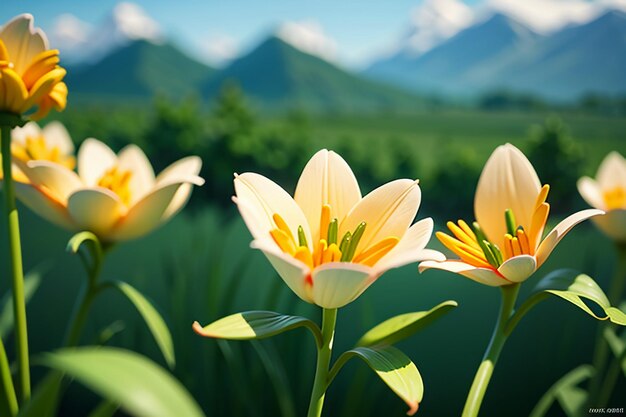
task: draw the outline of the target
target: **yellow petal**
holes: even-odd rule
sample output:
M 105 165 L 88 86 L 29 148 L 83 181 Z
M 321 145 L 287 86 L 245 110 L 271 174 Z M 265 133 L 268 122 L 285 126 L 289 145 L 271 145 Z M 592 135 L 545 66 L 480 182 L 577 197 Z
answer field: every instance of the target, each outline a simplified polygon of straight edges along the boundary
M 621 209 L 619 210 L 614 210 L 608 211 L 605 215 L 593 217 L 592 220 L 597 227 L 610 238 L 619 242 L 626 242 L 626 210 Z
M 535 207 L 535 203 L 541 189 L 540 181 L 534 169 L 528 160 L 519 149 L 510 144 L 506 144 L 498 147 L 490 157 L 482 171 L 477 188 L 474 203 L 476 218 L 489 240 L 500 247 L 504 247 L 504 236 L 507 232 L 504 215 L 506 209 L 512 209 L 517 221 L 526 231 L 530 229 L 531 222 Z
M 333 263 L 324 265 L 313 270 L 313 297 L 314 303 L 324 308 L 340 308 L 353 301 L 359 296 L 373 283 L 375 279 L 372 275 L 373 271 L 369 267 L 348 263 Z
M 45 186 L 48 191 L 62 204 L 67 204 L 67 200 L 70 194 L 83 187 L 83 183 L 74 171 L 68 169 L 62 165 L 53 162 L 42 160 L 33 160 L 26 163 L 28 170 L 24 172 L 34 184 L 40 186 Z
M 20 114 L 23 112 L 22 110 L 26 105 L 28 97 L 28 92 L 23 82 L 16 72 L 7 68 L 0 69 L 0 81 L 3 85 L 0 85 L 0 94 L 4 92 L 4 97 L 0 97 L 0 110 L 8 111 L 13 113 Z
M 68 210 L 73 221 L 77 226 L 79 230 L 91 231 L 102 239 L 106 242 L 113 226 L 125 212 L 125 208 L 119 197 L 114 193 L 107 189 L 101 187 L 90 189 L 81 189 L 69 196 L 68 203 Z
M 33 185 L 17 182 L 15 182 L 15 189 L 17 198 L 32 211 L 48 221 L 69 230 L 77 230 L 77 228 L 70 218 L 66 208 L 55 199 L 50 197 L 40 189 Z
M 302 225 L 309 246 L 312 241 L 310 231 L 306 217 L 298 205 L 288 193 L 274 182 L 261 175 L 253 173 L 244 173 L 236 177 L 234 181 L 237 205 L 240 201 L 247 206 L 249 210 L 240 211 L 245 222 L 255 239 L 264 239 L 269 237 L 269 231 L 275 228 L 273 216 L 276 212 L 285 220 L 293 236 L 297 236 L 298 226 Z
M 362 251 L 379 241 L 390 236 L 402 238 L 414 219 L 421 201 L 421 193 L 417 182 L 409 179 L 400 179 L 388 183 L 376 189 L 364 197 L 350 212 L 345 220 L 339 226 L 339 236 L 343 236 L 348 231 L 352 231 L 362 222 L 366 222 L 367 225 L 357 248 L 355 258 Z
M 603 215 L 603 211 L 595 209 L 588 209 L 586 210 L 580 211 L 569 216 L 559 223 L 546 237 L 539 246 L 536 253 L 537 263 L 537 267 L 540 267 L 545 261 L 552 251 L 564 236 L 577 224 L 589 218 L 596 216 Z
M 596 179 L 602 191 L 610 190 L 619 187 L 626 188 L 626 161 L 618 152 L 613 151 L 606 156 L 599 167 Z
M 151 191 L 155 185 L 155 175 L 151 164 L 144 152 L 138 146 L 131 144 L 122 149 L 118 155 L 118 168 L 123 171 L 128 171 L 132 172 L 131 178 L 129 183 L 131 195 L 130 205 L 134 204 Z
M 24 104 L 21 112 L 24 113 L 32 107 L 41 104 L 42 101 L 47 99 L 48 95 L 53 91 L 55 85 L 62 80 L 66 73 L 65 69 L 59 67 L 47 73 L 36 81 L 34 85 L 29 90 L 29 94 L 28 98 Z
M 113 167 L 117 162 L 117 157 L 113 151 L 106 145 L 102 142 L 93 138 L 88 138 L 82 143 L 78 152 L 78 173 L 80 177 L 87 186 L 96 186 L 100 178 L 104 175 L 106 171 Z
M 537 263 L 535 257 L 528 255 L 521 255 L 510 258 L 501 264 L 498 270 L 507 280 L 514 282 L 522 282 L 529 278 L 534 273 L 537 268 Z
M 294 293 L 303 300 L 309 303 L 313 303 L 310 285 L 306 283 L 306 277 L 310 274 L 310 269 L 302 262 L 290 256 L 285 254 L 277 248 L 274 242 L 269 242 L 268 239 L 258 239 L 251 242 L 251 247 L 261 250 L 265 255 L 279 275 Z
M 426 249 L 425 248 L 432 235 L 433 229 L 433 221 L 430 217 L 420 221 L 411 226 L 397 245 L 378 262 L 375 266 L 376 274 L 379 275 L 389 269 L 400 267 L 412 263 L 428 260 L 443 261 L 446 259 L 444 255 L 437 251 Z
M 419 268 L 420 273 L 422 273 L 428 269 L 436 269 L 443 270 L 459 274 L 485 285 L 492 286 L 500 286 L 512 284 L 511 282 L 499 275 L 492 269 L 475 267 L 463 262 L 451 260 L 444 261 L 446 262 L 427 261 L 420 263 Z
M 321 238 L 319 229 L 322 205 L 328 204 L 331 209 L 330 218 L 337 218 L 340 224 L 352 207 L 362 198 L 356 178 L 349 166 L 341 156 L 332 151 L 328 151 L 324 149 L 316 153 L 306 165 L 299 179 L 296 189 L 294 198 L 304 213 L 310 226 L 313 240 L 317 241 Z
M 22 14 L 14 18 L 6 24 L 0 30 L 0 38 L 4 43 L 9 56 L 18 74 L 22 75 L 34 58 L 39 54 L 48 48 L 47 38 L 41 29 L 34 27 L 34 20 L 32 15 L 28 14 Z

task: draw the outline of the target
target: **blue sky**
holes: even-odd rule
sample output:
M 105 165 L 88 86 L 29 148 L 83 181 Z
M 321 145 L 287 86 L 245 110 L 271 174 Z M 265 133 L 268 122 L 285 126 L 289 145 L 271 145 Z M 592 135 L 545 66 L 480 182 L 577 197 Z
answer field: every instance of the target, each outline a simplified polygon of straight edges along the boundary
M 325 0 L 305 1 L 283 0 L 262 1 L 242 0 L 191 0 L 165 1 L 133 0 L 140 6 L 157 22 L 166 37 L 172 39 L 190 53 L 198 57 L 218 59 L 220 53 L 230 50 L 232 54 L 244 51 L 283 22 L 306 22 L 321 32 L 334 45 L 338 62 L 351 66 L 358 66 L 386 50 L 407 30 L 416 10 L 425 4 L 423 0 L 375 0 Z M 55 23 L 61 15 L 68 14 L 93 27 L 97 27 L 112 11 L 118 0 L 2 0 L 0 23 L 20 13 L 27 12 L 34 14 L 37 26 L 41 26 L 54 40 Z M 590 2 L 583 0 L 427 0 L 432 3 L 465 4 L 477 9 L 488 3 L 504 5 L 505 9 L 524 9 L 525 5 L 529 16 L 535 11 L 545 15 L 564 15 L 565 11 L 574 13 L 576 7 L 584 7 Z M 220 52 L 220 44 L 225 49 Z

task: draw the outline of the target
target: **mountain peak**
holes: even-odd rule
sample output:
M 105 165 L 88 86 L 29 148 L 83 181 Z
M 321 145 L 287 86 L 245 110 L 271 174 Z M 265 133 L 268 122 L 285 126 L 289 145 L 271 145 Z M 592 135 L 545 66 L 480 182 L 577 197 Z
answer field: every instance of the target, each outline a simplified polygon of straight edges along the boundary
M 337 57 L 337 46 L 334 40 L 325 34 L 321 26 L 317 21 L 310 20 L 298 21 L 286 22 L 278 26 L 273 33 L 273 36 L 308 54 L 313 55 L 328 61 L 335 61 Z

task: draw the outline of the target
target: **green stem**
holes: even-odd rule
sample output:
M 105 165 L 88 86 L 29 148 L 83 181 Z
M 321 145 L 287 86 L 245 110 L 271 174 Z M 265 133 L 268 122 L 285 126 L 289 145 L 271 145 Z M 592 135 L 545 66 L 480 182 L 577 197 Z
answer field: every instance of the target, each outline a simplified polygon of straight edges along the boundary
M 478 414 L 494 369 L 502 349 L 510 333 L 506 329 L 508 321 L 513 312 L 519 291 L 520 284 L 514 284 L 501 287 L 502 293 L 502 299 L 499 316 L 494 329 L 491 340 L 476 374 L 466 400 L 462 415 L 462 417 L 476 417 Z
M 3 396 L 5 397 L 7 405 L 9 409 L 10 415 L 12 417 L 16 416 L 18 412 L 18 405 L 11 373 L 3 341 L 0 338 L 0 382 Z
M 594 355 L 592 364 L 595 370 L 589 386 L 588 407 L 602 407 L 601 403 L 609 399 L 620 371 L 612 371 L 610 366 L 607 371 L 607 366 L 610 356 L 610 352 L 609 347 L 604 337 L 604 329 L 612 323 L 601 323 L 599 327 L 594 350 Z M 607 297 L 612 305 L 619 305 L 626 283 L 626 243 L 616 243 L 617 259 L 617 265 L 611 281 Z M 612 365 L 619 368 L 619 361 L 615 361 Z
M 18 213 L 15 201 L 15 190 L 12 175 L 11 143 L 10 134 L 11 130 L 10 126 L 2 125 L 0 138 L 2 154 L 3 182 L 7 229 L 9 238 L 9 255 L 11 267 L 16 344 L 18 368 L 18 383 L 20 402 L 24 404 L 30 397 L 30 378 L 27 325 L 24 292 L 24 283 L 19 224 Z
M 328 385 L 328 375 L 332 351 L 337 313 L 337 309 L 323 309 L 322 328 L 322 334 L 323 342 L 321 348 L 318 348 L 317 364 L 309 408 L 307 417 L 320 417 L 322 412 L 325 397 L 326 389 Z

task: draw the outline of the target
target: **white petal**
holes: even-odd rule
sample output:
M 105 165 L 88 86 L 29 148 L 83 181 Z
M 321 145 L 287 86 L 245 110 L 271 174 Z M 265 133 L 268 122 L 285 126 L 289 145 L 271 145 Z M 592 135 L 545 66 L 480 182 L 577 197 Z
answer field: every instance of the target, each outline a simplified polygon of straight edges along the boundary
M 521 255 L 510 258 L 500 265 L 498 271 L 508 280 L 514 282 L 523 282 L 533 274 L 537 268 L 537 263 L 535 257 L 528 255 Z
M 485 285 L 492 286 L 501 286 L 511 284 L 511 282 L 499 275 L 494 270 L 485 268 L 478 268 L 460 261 L 449 260 L 444 262 L 428 261 L 420 263 L 419 268 L 420 273 L 428 269 L 436 269 L 443 270 L 459 274 Z
M 21 145 L 26 145 L 26 138 L 37 138 L 42 135 L 42 131 L 39 126 L 36 122 L 30 121 L 23 126 L 14 128 L 11 133 L 12 141 L 13 143 Z
M 24 172 L 35 185 L 41 186 L 45 186 L 49 191 L 53 197 L 57 198 L 60 203 L 65 205 L 70 194 L 83 187 L 83 183 L 74 171 L 70 170 L 63 166 L 50 161 L 40 160 L 27 161 Z
M 302 225 L 309 247 L 312 243 L 310 231 L 306 217 L 298 205 L 286 191 L 269 179 L 261 175 L 253 173 L 246 173 L 236 176 L 234 181 L 236 196 L 236 204 L 242 203 L 249 209 L 240 211 L 250 231 L 255 239 L 264 239 L 268 237 L 271 230 L 276 227 L 272 217 L 276 212 L 282 217 L 291 231 L 292 235 L 296 238 L 298 227 Z
M 506 233 L 505 214 L 505 209 L 511 209 L 515 215 L 517 223 L 526 230 L 530 230 L 531 221 L 535 208 L 536 200 L 541 188 L 539 179 L 534 169 L 522 152 L 511 144 L 507 144 L 498 147 L 490 157 L 482 171 L 477 187 L 474 205 L 476 218 L 489 240 L 495 243 L 500 247 L 504 247 L 504 237 Z
M 397 245 L 386 255 L 382 259 L 378 261 L 374 267 L 377 273 L 382 273 L 387 270 L 392 268 L 396 268 L 410 263 L 428 260 L 442 261 L 446 260 L 445 256 L 440 252 L 432 250 L 424 249 L 431 237 L 434 225 L 432 218 L 427 218 L 416 223 L 410 227 Z
M 133 173 L 130 179 L 131 205 L 137 202 L 152 190 L 155 184 L 155 175 L 151 164 L 144 152 L 138 146 L 131 144 L 122 149 L 118 155 L 118 168 L 123 171 L 129 171 Z
M 596 179 L 602 190 L 605 191 L 619 187 L 626 188 L 626 161 L 617 151 L 612 151 L 603 160 L 599 167 Z
M 181 178 L 188 178 L 194 176 L 200 180 L 194 185 L 203 185 L 204 180 L 198 176 L 202 165 L 201 159 L 196 156 L 191 156 L 182 159 L 174 163 L 161 172 L 156 179 L 157 186 L 167 182 L 175 181 Z M 163 216 L 167 218 L 171 217 L 180 211 L 188 201 L 193 187 L 189 184 L 184 184 L 179 188 Z
M 313 271 L 313 295 L 314 303 L 324 308 L 340 308 L 353 301 L 365 291 L 374 281 L 373 270 L 369 267 L 357 264 L 345 263 L 329 263 L 317 268 Z
M 306 265 L 294 258 L 282 252 L 272 240 L 268 239 L 260 239 L 252 241 L 251 247 L 261 250 L 265 255 L 279 275 L 294 293 L 303 300 L 309 303 L 313 303 L 310 285 L 306 283 L 306 277 L 310 274 L 310 270 Z
M 71 155 L 74 151 L 74 145 L 68 132 L 62 123 L 53 120 L 44 127 L 42 133 L 48 146 L 51 147 L 57 146 L 62 155 Z
M 33 16 L 29 14 L 22 14 L 14 18 L 6 24 L 0 30 L 0 38 L 4 43 L 15 70 L 20 76 L 24 73 L 36 55 L 48 49 L 48 44 L 47 39 L 43 31 L 39 28 L 35 28 Z
M 583 221 L 594 216 L 602 215 L 605 213 L 601 210 L 593 209 L 588 209 L 572 214 L 559 223 L 546 237 L 540 244 L 536 252 L 537 264 L 537 268 L 543 264 L 552 251 L 560 241 L 574 226 Z
M 44 191 L 33 185 L 17 182 L 15 182 L 15 189 L 17 198 L 31 210 L 46 220 L 69 230 L 77 230 L 69 216 L 66 207 L 59 203 L 53 198 L 49 197 Z
M 578 180 L 577 185 L 579 192 L 585 201 L 591 206 L 605 211 L 606 207 L 605 202 L 602 193 L 598 184 L 596 181 L 588 177 L 583 177 Z
M 87 186 L 96 186 L 98 182 L 105 173 L 117 163 L 117 157 L 113 151 L 106 145 L 97 139 L 89 138 L 82 143 L 78 152 L 78 173 L 80 177 Z
M 306 165 L 299 179 L 296 189 L 294 198 L 304 213 L 308 221 L 314 241 L 319 241 L 319 229 L 322 205 L 327 204 L 331 206 L 331 218 L 337 218 L 340 224 L 356 203 L 361 199 L 361 195 L 358 183 L 350 167 L 342 157 L 335 152 L 324 149 L 316 153 Z
M 74 222 L 80 230 L 90 231 L 97 235 L 102 239 L 106 241 L 113 225 L 118 221 L 125 211 L 124 205 L 116 194 L 107 189 L 98 187 L 100 188 L 84 189 L 77 191 L 70 196 L 68 202 L 68 210 Z
M 626 242 L 626 210 L 622 209 L 617 210 L 609 210 L 605 215 L 593 217 L 592 220 L 601 231 L 611 238 L 619 242 Z
M 158 226 L 163 223 L 165 213 L 174 196 L 181 186 L 186 183 L 180 182 L 174 182 L 157 188 L 152 191 L 128 210 L 127 214 L 119 220 L 110 234 L 111 239 L 116 240 L 125 240 L 134 239 L 146 234 L 154 229 Z
M 405 179 L 400 179 L 388 183 L 376 189 L 364 197 L 350 212 L 344 222 L 340 224 L 339 233 L 340 238 L 348 231 L 353 231 L 362 222 L 366 222 L 366 227 L 356 251 L 356 255 L 370 246 L 385 238 L 392 236 L 402 239 L 415 217 L 421 201 L 421 191 L 416 181 Z

